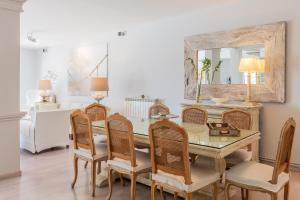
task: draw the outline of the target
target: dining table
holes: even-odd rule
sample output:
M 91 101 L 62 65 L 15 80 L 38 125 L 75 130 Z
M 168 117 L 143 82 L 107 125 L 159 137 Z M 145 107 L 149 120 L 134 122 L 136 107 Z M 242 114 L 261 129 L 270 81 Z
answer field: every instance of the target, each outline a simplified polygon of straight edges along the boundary
M 226 166 L 225 157 L 230 154 L 240 149 L 245 148 L 252 152 L 252 161 L 259 161 L 259 148 L 260 132 L 253 130 L 246 130 L 240 129 L 240 136 L 228 136 L 224 135 L 218 136 L 210 136 L 208 127 L 206 124 L 204 125 L 182 122 L 181 118 L 168 119 L 174 122 L 184 128 L 188 136 L 189 144 L 189 151 L 190 153 L 209 158 L 213 160 L 214 168 L 219 172 L 221 177 L 223 177 L 226 170 Z M 155 122 L 160 119 L 143 119 L 128 117 L 131 122 L 133 126 L 134 142 L 137 144 L 141 144 L 144 146 L 150 145 L 149 135 L 148 130 L 150 124 Z M 102 134 L 106 135 L 105 122 L 104 120 L 102 121 L 96 121 L 92 122 L 92 128 L 94 134 Z

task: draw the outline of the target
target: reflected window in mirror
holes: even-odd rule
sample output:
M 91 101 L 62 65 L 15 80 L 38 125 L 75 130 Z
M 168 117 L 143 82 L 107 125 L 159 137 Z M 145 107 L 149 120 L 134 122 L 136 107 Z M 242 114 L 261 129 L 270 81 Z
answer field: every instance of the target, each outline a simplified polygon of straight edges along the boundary
M 265 50 L 264 45 L 254 45 L 250 46 L 244 46 L 236 48 L 219 48 L 202 50 L 198 50 L 198 62 L 199 78 L 203 84 L 248 84 L 248 77 L 249 77 L 247 72 L 240 72 L 239 67 L 242 58 L 254 57 L 258 60 L 260 67 L 256 72 L 251 72 L 250 78 L 251 84 L 259 84 L 264 82 L 265 62 L 264 64 Z

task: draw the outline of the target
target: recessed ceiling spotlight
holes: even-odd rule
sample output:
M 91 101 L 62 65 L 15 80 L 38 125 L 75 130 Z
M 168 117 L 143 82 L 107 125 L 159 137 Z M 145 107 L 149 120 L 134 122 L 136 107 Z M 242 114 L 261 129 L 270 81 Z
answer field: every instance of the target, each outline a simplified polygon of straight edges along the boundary
M 39 41 L 35 36 L 34 38 L 33 33 L 28 33 L 27 36 L 28 41 L 32 42 L 33 43 L 38 43 Z

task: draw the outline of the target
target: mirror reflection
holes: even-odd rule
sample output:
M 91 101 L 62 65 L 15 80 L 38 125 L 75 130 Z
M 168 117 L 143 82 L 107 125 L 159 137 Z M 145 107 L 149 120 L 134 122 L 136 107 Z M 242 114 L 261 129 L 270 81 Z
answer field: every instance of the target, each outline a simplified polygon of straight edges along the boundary
M 264 82 L 264 72 L 266 71 L 264 58 L 265 56 L 265 49 L 264 45 L 253 45 L 251 46 L 246 46 L 234 48 L 219 48 L 202 50 L 198 50 L 198 60 L 199 80 L 201 80 L 202 84 L 247 84 L 249 80 L 253 84 L 259 84 Z

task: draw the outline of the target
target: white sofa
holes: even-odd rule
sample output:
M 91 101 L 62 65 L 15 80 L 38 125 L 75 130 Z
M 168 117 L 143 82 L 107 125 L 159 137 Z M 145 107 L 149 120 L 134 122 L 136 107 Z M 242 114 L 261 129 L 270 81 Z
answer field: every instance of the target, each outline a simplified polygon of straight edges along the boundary
M 36 110 L 33 106 L 28 113 L 29 114 L 20 121 L 20 147 L 29 151 L 33 153 L 38 153 L 43 150 L 55 147 L 68 147 L 70 143 L 69 137 L 70 127 L 70 121 L 69 117 L 71 111 L 69 110 L 58 109 L 52 110 L 46 110 L 40 111 Z

